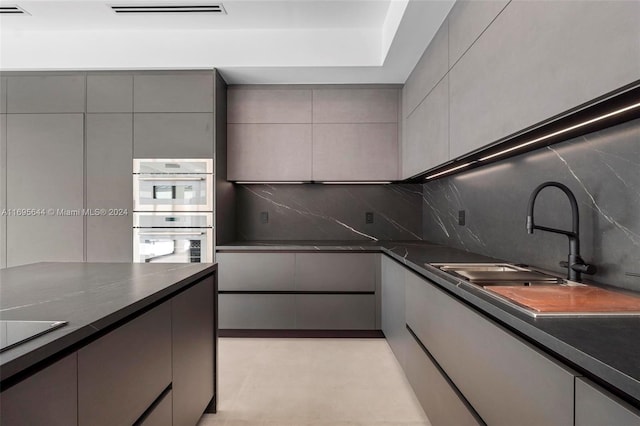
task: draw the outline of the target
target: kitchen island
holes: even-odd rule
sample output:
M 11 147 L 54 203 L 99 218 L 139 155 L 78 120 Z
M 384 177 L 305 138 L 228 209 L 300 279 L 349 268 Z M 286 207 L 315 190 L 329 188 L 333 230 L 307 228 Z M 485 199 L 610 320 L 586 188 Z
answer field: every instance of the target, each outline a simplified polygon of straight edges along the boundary
M 161 418 L 160 424 L 195 424 L 204 411 L 215 411 L 216 390 L 217 288 L 217 264 L 39 263 L 38 263 L 0 270 L 0 320 L 67 321 L 66 325 L 0 353 L 0 421 L 2 425 L 19 424 L 150 424 Z

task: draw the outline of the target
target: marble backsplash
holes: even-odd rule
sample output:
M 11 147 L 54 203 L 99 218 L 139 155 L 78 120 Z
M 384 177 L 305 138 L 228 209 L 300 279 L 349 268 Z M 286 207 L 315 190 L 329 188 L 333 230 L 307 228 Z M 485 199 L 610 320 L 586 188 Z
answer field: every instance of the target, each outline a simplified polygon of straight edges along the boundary
M 573 191 L 578 201 L 580 212 L 580 232 L 582 257 L 599 268 L 593 280 L 640 291 L 640 119 L 620 125 L 447 178 L 442 179 L 423 185 L 423 238 L 427 240 L 515 262 L 525 263 L 558 271 L 567 271 L 558 265 L 559 261 L 566 260 L 569 248 L 567 236 L 538 231 L 531 235 L 527 234 L 525 226 L 527 204 L 531 193 L 537 185 L 546 181 L 557 181 L 565 184 Z M 571 229 L 571 208 L 564 194 L 555 188 L 545 188 L 536 200 L 535 224 Z M 458 210 L 466 211 L 466 226 L 458 225 Z
M 239 241 L 260 240 L 415 240 L 421 239 L 422 229 L 421 204 L 422 194 L 420 185 L 332 185 L 314 184 L 292 185 L 237 185 L 236 197 L 237 236 Z M 373 212 L 373 223 L 365 223 L 365 212 Z M 268 223 L 263 223 L 263 212 L 268 213 Z

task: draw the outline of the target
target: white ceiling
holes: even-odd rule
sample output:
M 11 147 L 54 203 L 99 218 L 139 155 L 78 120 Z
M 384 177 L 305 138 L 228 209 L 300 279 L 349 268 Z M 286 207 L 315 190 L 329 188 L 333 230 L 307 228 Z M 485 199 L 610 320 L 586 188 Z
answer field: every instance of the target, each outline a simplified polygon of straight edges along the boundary
M 204 15 L 116 15 L 108 5 L 212 4 L 217 2 L 175 0 L 85 0 L 67 1 L 45 0 L 0 0 L 0 5 L 18 5 L 30 15 L 0 15 L 0 70 L 184 69 L 219 68 L 229 83 L 403 83 L 449 11 L 455 0 L 231 0 L 221 1 L 228 14 Z

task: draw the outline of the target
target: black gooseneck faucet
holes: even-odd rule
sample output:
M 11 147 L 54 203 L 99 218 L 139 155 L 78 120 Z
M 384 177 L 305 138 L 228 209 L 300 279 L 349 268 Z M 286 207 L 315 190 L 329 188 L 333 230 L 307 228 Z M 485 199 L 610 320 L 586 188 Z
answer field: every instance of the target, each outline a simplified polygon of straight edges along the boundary
M 579 214 L 578 205 L 575 197 L 571 190 L 564 184 L 557 182 L 549 181 L 538 186 L 532 193 L 528 203 L 526 227 L 529 234 L 533 234 L 535 229 L 565 235 L 569 238 L 569 249 L 568 262 L 560 262 L 561 266 L 567 267 L 568 271 L 567 279 L 571 281 L 581 282 L 581 273 L 592 274 L 596 273 L 596 267 L 590 264 L 586 264 L 580 256 L 579 223 Z M 571 205 L 572 215 L 572 230 L 568 231 L 544 226 L 535 225 L 533 216 L 535 201 L 540 191 L 547 187 L 554 187 L 558 188 L 564 192 L 568 198 Z

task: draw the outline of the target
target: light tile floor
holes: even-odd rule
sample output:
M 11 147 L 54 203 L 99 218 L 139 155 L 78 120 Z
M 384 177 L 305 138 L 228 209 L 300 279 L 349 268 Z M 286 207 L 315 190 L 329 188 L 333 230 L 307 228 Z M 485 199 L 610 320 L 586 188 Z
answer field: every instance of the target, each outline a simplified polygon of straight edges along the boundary
M 220 338 L 219 343 L 219 391 L 218 414 L 205 414 L 197 426 L 317 426 L 430 426 L 427 419 L 390 348 L 385 339 L 274 339 Z

